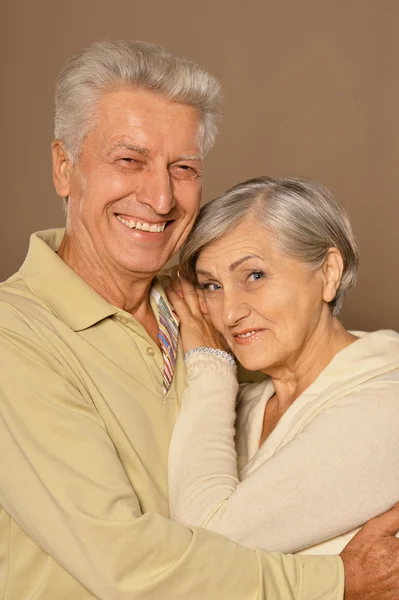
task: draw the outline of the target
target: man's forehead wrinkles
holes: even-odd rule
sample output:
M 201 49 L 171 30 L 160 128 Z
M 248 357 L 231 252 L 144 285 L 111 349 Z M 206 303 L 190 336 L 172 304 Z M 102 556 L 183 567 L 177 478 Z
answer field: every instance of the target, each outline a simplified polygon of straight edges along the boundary
M 137 152 L 143 155 L 148 155 L 149 153 L 149 149 L 135 144 L 133 144 L 126 142 L 121 141 L 116 143 L 117 144 L 113 144 L 107 154 L 109 155 L 110 154 L 114 151 L 118 149 L 123 149 L 135 152 Z

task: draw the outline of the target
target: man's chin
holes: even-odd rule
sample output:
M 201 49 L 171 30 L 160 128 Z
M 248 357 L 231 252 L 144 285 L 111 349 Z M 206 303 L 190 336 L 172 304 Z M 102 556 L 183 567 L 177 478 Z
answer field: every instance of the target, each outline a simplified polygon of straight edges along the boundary
M 144 257 L 138 260 L 136 259 L 131 261 L 127 260 L 119 260 L 118 263 L 120 267 L 128 274 L 130 273 L 133 279 L 137 275 L 144 278 L 147 276 L 150 280 L 152 278 L 164 269 L 165 266 L 168 261 L 168 257 L 164 260 L 161 258 L 155 258 L 151 260 L 151 257 Z

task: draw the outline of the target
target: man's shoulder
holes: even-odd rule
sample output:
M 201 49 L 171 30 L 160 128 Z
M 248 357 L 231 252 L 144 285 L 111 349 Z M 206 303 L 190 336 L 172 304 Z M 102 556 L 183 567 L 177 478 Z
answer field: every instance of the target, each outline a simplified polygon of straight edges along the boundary
M 18 324 L 28 323 L 36 318 L 40 312 L 49 312 L 49 307 L 42 301 L 38 297 L 34 292 L 28 288 L 19 271 L 6 280 L 0 283 L 0 328 L 12 329 Z
M 17 272 L 6 280 L 0 283 L 0 314 L 5 311 L 11 310 L 14 306 L 18 304 L 20 298 L 26 298 L 32 295 L 23 280 L 19 272 Z
M 22 282 L 22 278 L 20 272 L 18 271 L 5 280 L 0 282 L 0 292 L 3 290 L 13 289 L 14 287 L 18 287 L 18 285 Z

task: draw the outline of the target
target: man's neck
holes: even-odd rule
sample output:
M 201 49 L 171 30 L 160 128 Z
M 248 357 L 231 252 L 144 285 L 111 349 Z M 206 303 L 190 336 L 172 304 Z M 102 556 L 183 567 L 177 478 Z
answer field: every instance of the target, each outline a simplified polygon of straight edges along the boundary
M 85 254 L 75 247 L 65 235 L 57 253 L 61 259 L 72 269 L 91 287 L 109 303 L 129 313 L 143 326 L 154 341 L 158 344 L 158 325 L 149 300 L 149 293 L 154 276 L 150 274 L 139 275 L 128 273 L 116 272 L 87 253 Z

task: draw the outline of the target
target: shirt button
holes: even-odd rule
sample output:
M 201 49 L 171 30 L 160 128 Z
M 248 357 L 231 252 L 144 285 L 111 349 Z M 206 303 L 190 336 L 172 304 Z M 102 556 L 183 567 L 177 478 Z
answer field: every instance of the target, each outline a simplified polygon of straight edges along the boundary
M 155 352 L 155 350 L 151 347 L 147 347 L 146 352 L 149 356 L 154 356 Z

